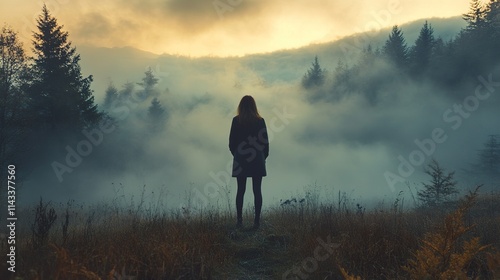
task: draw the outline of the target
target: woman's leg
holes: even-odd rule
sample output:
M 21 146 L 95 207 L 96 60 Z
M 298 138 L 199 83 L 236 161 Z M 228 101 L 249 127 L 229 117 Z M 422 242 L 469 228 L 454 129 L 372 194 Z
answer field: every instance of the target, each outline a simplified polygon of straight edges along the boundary
M 254 220 L 254 226 L 257 227 L 260 225 L 260 217 L 262 205 L 262 197 L 261 188 L 262 180 L 262 176 L 252 177 L 253 188 L 254 198 L 255 215 Z
M 240 226 L 242 222 L 242 212 L 244 197 L 245 192 L 246 188 L 246 184 L 247 178 L 245 177 L 237 177 L 237 185 L 238 187 L 236 197 L 237 220 L 237 222 Z

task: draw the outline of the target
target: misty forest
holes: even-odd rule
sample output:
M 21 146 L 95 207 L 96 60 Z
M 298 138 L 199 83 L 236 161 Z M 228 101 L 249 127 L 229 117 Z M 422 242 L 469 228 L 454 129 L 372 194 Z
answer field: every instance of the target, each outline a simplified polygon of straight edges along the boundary
M 500 112 L 500 1 L 472 1 L 462 17 L 425 19 L 386 29 L 355 34 L 335 41 L 267 53 L 228 57 L 191 57 L 167 54 L 157 55 L 129 47 L 111 48 L 72 45 L 71 35 L 45 5 L 41 11 L 27 47 L 16 30 L 5 24 L 0 33 L 0 165 L 3 185 L 7 185 L 7 173 L 15 168 L 17 225 L 15 243 L 15 272 L 9 270 L 12 250 L 7 227 L 1 227 L 1 279 L 500 279 Z M 229 129 L 240 98 L 252 94 L 268 127 L 270 151 L 262 187 L 264 202 L 261 229 L 235 228 L 236 179 L 231 177 L 232 157 L 228 147 Z M 247 188 L 244 207 L 246 222 L 253 218 L 253 195 Z M 1 221 L 8 219 L 6 202 L 11 194 L 1 191 Z

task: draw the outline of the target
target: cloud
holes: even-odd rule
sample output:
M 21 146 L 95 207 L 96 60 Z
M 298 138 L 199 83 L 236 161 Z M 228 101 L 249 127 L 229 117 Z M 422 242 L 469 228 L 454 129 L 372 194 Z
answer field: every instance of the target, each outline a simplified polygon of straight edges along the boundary
M 261 52 L 285 48 L 299 47 L 310 43 L 335 39 L 376 26 L 381 28 L 398 23 L 400 16 L 392 6 L 384 1 L 374 2 L 355 0 L 349 2 L 341 1 L 297 1 L 231 0 L 207 1 L 203 0 L 137 1 L 112 0 L 102 7 L 98 6 L 89 12 L 91 16 L 83 15 L 70 25 L 76 30 L 77 36 L 86 42 L 96 41 L 107 46 L 115 46 L 128 45 L 159 53 L 165 52 L 188 53 L 196 56 L 203 54 L 228 55 Z M 96 38 L 96 34 L 101 34 L 100 28 L 104 19 L 114 28 L 107 34 L 107 38 Z M 402 11 L 403 2 L 396 0 L 396 7 Z M 110 6 L 113 12 L 109 12 Z M 94 14 L 100 13 L 99 17 Z
M 447 170 L 460 170 L 470 162 L 485 136 L 496 129 L 495 110 L 499 101 L 493 97 L 472 115 L 458 131 L 452 131 L 449 124 L 443 121 L 442 113 L 457 102 L 442 89 L 426 83 L 411 83 L 407 81 L 396 81 L 373 103 L 363 94 L 354 92 L 337 101 L 310 103 L 306 98 L 309 93 L 300 88 L 299 81 L 260 83 L 264 73 L 254 69 L 265 69 L 263 62 L 249 67 L 237 59 L 180 59 L 173 73 L 158 86 L 160 100 L 170 115 L 162 131 L 157 134 L 149 134 L 144 118 L 150 99 L 140 104 L 128 118 L 120 122 L 120 129 L 106 136 L 101 146 L 94 148 L 95 152 L 84 159 L 84 163 L 65 177 L 64 183 L 50 182 L 52 170 L 41 172 L 48 188 L 37 188 L 43 181 L 25 185 L 35 198 L 42 192 L 56 201 L 61 196 L 95 199 L 109 198 L 114 195 L 113 184 L 123 183 L 125 194 L 139 198 L 144 185 L 158 193 L 164 186 L 167 190 L 166 206 L 174 208 L 185 202 L 185 194 L 193 188 L 207 197 L 209 188 L 229 187 L 234 192 L 236 182 L 228 170 L 232 161 L 228 148 L 230 122 L 240 98 L 247 93 L 254 96 L 260 111 L 266 120 L 272 140 L 267 165 L 269 175 L 263 180 L 263 189 L 266 205 L 276 205 L 280 199 L 302 196 L 305 186 L 316 184 L 323 186 L 325 192 L 347 191 L 362 200 L 391 198 L 407 188 L 399 186 L 396 192 L 391 191 L 383 175 L 387 171 L 397 173 L 399 155 L 406 158 L 416 149 L 415 140 L 429 138 L 433 129 L 439 127 L 445 130 L 450 139 L 439 145 L 432 156 L 440 161 Z M 416 172 L 405 180 L 418 183 L 426 179 L 422 174 L 423 166 L 416 166 Z M 366 71 L 379 72 L 391 79 L 391 72 L 379 65 Z M 221 193 L 214 195 L 213 203 L 224 203 Z M 161 67 L 168 70 L 169 64 L 165 60 Z M 284 122 L 282 116 L 288 114 L 293 115 Z M 163 91 L 166 85 L 170 88 L 169 94 Z M 131 81 L 140 81 L 140 76 Z M 48 160 L 63 160 L 63 157 Z
M 112 22 L 102 14 L 93 12 L 88 14 L 83 18 L 81 19 L 80 23 L 80 27 L 77 32 L 77 35 L 82 35 L 86 37 L 90 41 L 97 40 L 104 37 L 109 36 L 114 29 L 115 29 Z
M 246 94 L 255 95 L 260 111 L 270 125 L 275 124 L 268 163 L 269 175 L 264 182 L 264 194 L 269 203 L 298 194 L 306 185 L 316 183 L 331 189 L 353 191 L 364 197 L 377 197 L 393 195 L 383 176 L 386 170 L 396 172 L 398 155 L 407 156 L 415 147 L 414 140 L 429 137 L 433 128 L 444 126 L 441 114 L 455 102 L 439 92 L 443 91 L 428 84 L 395 83 L 391 89 L 385 89 L 371 100 L 358 93 L 327 103 L 308 103 L 305 91 L 298 86 L 300 78 L 282 81 L 285 72 L 306 70 L 310 63 L 299 63 L 289 57 L 276 63 L 271 56 L 245 63 L 236 59 L 168 59 L 155 58 L 144 62 L 125 52 L 120 57 L 119 50 L 107 50 L 114 53 L 87 58 L 99 69 L 106 66 L 120 88 L 124 80 L 139 82 L 141 77 L 132 73 L 140 73 L 148 64 L 169 73 L 159 86 L 161 102 L 169 111 L 169 119 L 164 130 L 154 136 L 148 135 L 143 120 L 149 103 L 141 104 L 130 118 L 123 122 L 119 131 L 106 136 L 105 143 L 68 177 L 63 186 L 46 179 L 51 189 L 36 189 L 55 196 L 65 193 L 96 198 L 112 195 L 111 183 L 125 182 L 127 193 L 139 195 L 143 184 L 153 188 L 165 185 L 169 187 L 169 203 L 178 203 L 180 195 L 192 185 L 203 193 L 208 184 L 224 185 L 226 178 L 230 187 L 235 185 L 235 180 L 224 176 L 231 159 L 227 145 L 230 121 L 240 98 Z M 186 53 L 205 53 L 218 50 L 225 55 L 245 45 L 245 50 L 273 49 L 279 45 L 274 40 L 291 40 L 307 32 L 319 34 L 334 27 L 343 28 L 358 26 L 371 19 L 371 11 L 382 9 L 385 2 L 354 1 L 350 3 L 331 1 L 244 1 L 221 19 L 209 1 L 121 1 L 113 0 L 87 9 L 73 20 L 68 19 L 71 39 L 102 45 L 108 44 L 141 46 L 170 49 L 186 48 Z M 475 152 L 455 152 L 474 149 L 480 141 L 476 136 L 493 129 L 493 108 L 487 107 L 483 113 L 479 112 L 458 132 L 450 135 L 450 139 L 435 155 L 444 160 L 448 169 L 459 167 Z M 295 116 L 286 123 L 280 122 L 279 113 L 285 110 Z M 379 65 L 365 71 L 389 75 L 387 69 Z M 45 177 L 51 177 L 53 170 L 45 170 Z M 279 71 L 268 69 L 272 62 Z M 412 181 L 419 182 L 420 177 L 410 177 Z M 267 70 L 277 77 L 266 76 Z M 167 86 L 170 94 L 163 92 Z
M 211 55 L 226 56 L 267 52 L 287 48 L 296 48 L 313 43 L 339 39 L 344 36 L 374 28 L 381 28 L 422 18 L 457 15 L 466 11 L 468 0 L 454 1 L 448 0 L 437 3 L 430 1 L 384 0 L 374 1 L 354 0 L 350 1 L 334 0 L 327 1 L 313 0 L 277 1 L 256 0 L 107 0 L 91 4 L 84 0 L 70 1 L 54 0 L 47 2 L 49 8 L 70 33 L 73 42 L 109 47 L 117 47 L 130 46 L 157 53 L 181 54 L 195 56 Z M 30 36 L 29 28 L 25 26 L 28 21 L 31 29 L 35 28 L 34 15 L 40 13 L 40 6 L 35 2 L 23 4 L 15 13 L 6 13 L 13 8 L 7 2 L 5 9 L 0 9 L 0 15 L 26 33 L 26 37 Z M 427 9 L 430 5 L 435 9 Z

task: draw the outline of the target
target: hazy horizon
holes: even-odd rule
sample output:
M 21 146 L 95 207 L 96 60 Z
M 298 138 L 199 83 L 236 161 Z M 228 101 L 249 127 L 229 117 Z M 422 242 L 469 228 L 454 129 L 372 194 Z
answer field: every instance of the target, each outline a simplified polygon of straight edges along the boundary
M 210 1 L 198 0 L 185 1 L 173 0 L 162 2 L 155 0 L 137 2 L 133 1 L 107 0 L 94 5 L 83 1 L 71 2 L 64 0 L 45 1 L 48 8 L 70 34 L 74 45 L 81 45 L 85 44 L 97 47 L 124 47 L 128 46 L 156 54 L 177 54 L 194 57 L 211 56 L 241 56 L 259 53 L 267 53 L 285 49 L 305 47 L 311 44 L 330 42 L 358 33 L 369 31 L 376 31 L 396 25 L 400 25 L 420 19 L 439 18 L 447 18 L 460 15 L 468 9 L 468 0 L 453 1 L 449 0 L 437 3 L 427 0 L 417 2 L 405 0 L 352 1 L 347 4 L 340 1 L 295 1 L 291 3 L 284 1 L 241 0 L 228 2 L 223 0 Z M 1 5 L 0 16 L 19 33 L 26 46 L 30 44 L 31 32 L 36 26 L 36 20 L 41 10 L 41 3 L 30 2 L 12 3 L 3 1 Z
M 177 208 L 192 189 L 207 198 L 211 192 L 218 192 L 227 185 L 234 196 L 236 182 L 227 171 L 232 159 L 227 146 L 230 120 L 234 116 L 239 99 L 246 94 L 253 95 L 266 121 L 275 128 L 268 161 L 269 176 L 263 180 L 264 205 L 274 205 L 282 199 L 304 196 L 309 189 L 319 186 L 324 197 L 336 195 L 339 191 L 347 193 L 357 200 L 391 201 L 402 191 L 409 199 L 408 181 L 414 193 L 426 178 L 422 169 L 430 160 L 437 159 L 447 171 L 457 171 L 457 177 L 476 160 L 477 152 L 490 134 L 500 134 L 495 124 L 495 98 L 480 104 L 480 109 L 456 131 L 442 115 L 469 95 L 482 80 L 467 80 L 460 91 L 428 80 L 391 79 L 399 74 L 390 64 L 379 62 L 357 74 L 356 84 L 372 83 L 372 79 L 390 82 L 390 87 L 379 89 L 375 92 L 355 90 L 344 96 L 332 87 L 340 65 L 355 66 L 368 44 L 381 48 L 394 22 L 373 31 L 335 42 L 303 46 L 287 45 L 289 49 L 239 57 L 209 57 L 195 58 L 138 51 L 139 47 L 124 48 L 120 39 L 116 46 L 84 47 L 91 41 L 82 41 L 82 33 L 73 25 L 80 18 L 70 19 L 62 13 L 71 6 L 62 4 L 54 14 L 81 56 L 82 74 L 95 76 L 92 86 L 96 102 L 102 110 L 106 87 L 113 84 L 121 94 L 130 86 L 130 93 L 137 95 L 145 90 L 140 84 L 145 71 L 150 68 L 158 80 L 153 93 L 148 99 L 121 104 L 123 111 L 110 114 L 120 120 L 113 133 L 104 134 L 102 142 L 70 172 L 58 177 L 53 168 L 53 162 L 64 163 L 69 149 L 77 149 L 64 143 L 55 144 L 53 155 L 39 159 L 40 164 L 30 175 L 20 201 L 34 202 L 42 195 L 54 200 L 72 198 L 87 200 L 112 199 L 118 186 L 130 196 L 139 197 L 144 185 L 156 194 L 165 188 L 170 207 Z M 397 175 L 401 156 L 408 160 L 413 151 L 421 149 L 418 144 L 432 136 L 436 128 L 442 128 L 447 136 L 446 145 L 440 145 L 395 186 L 387 182 L 387 171 Z M 316 55 L 328 74 L 323 94 L 329 94 L 318 102 L 311 101 L 314 93 L 301 87 L 300 82 Z M 448 42 L 456 36 L 465 23 L 455 17 L 447 19 L 430 19 L 437 36 Z M 151 134 L 147 129 L 147 111 L 153 97 L 157 97 L 169 116 L 158 132 Z M 404 26 L 403 32 L 409 46 L 413 45 L 425 19 L 420 19 Z M 374 9 L 376 13 L 394 19 L 398 13 L 390 14 L 387 10 Z M 220 203 L 223 195 L 213 193 L 212 202 Z M 392 0 L 378 4 L 398 3 L 402 5 L 408 2 Z M 473 183 L 460 180 L 461 186 L 467 188 Z M 486 80 L 490 73 L 474 73 Z M 367 23 L 375 22 L 370 10 Z M 77 136 L 83 141 L 87 138 L 83 133 Z M 111 5 L 117 1 L 107 1 L 104 5 Z M 250 193 L 245 202 L 252 202 Z M 199 45 L 195 39 L 191 45 Z

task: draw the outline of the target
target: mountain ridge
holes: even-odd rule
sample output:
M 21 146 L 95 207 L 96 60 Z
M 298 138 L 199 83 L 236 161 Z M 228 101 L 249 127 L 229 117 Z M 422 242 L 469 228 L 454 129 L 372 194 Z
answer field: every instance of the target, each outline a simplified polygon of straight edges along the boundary
M 230 56 L 226 57 L 212 56 L 193 57 L 173 54 L 156 54 L 128 46 L 108 48 L 84 45 L 76 46 L 82 57 L 81 61 L 83 73 L 94 75 L 93 88 L 98 100 L 102 98 L 105 89 L 110 83 L 121 85 L 127 82 L 139 82 L 144 72 L 150 67 L 157 76 L 162 76 L 160 81 L 168 83 L 160 86 L 165 87 L 176 79 L 183 77 L 182 73 L 187 71 L 191 74 L 200 75 L 222 71 L 227 71 L 229 65 L 237 65 L 244 68 L 250 69 L 268 82 L 291 82 L 300 78 L 310 65 L 315 56 L 318 56 L 321 65 L 328 70 L 333 70 L 340 61 L 346 64 L 354 63 L 359 55 L 369 44 L 375 49 L 382 47 L 390 32 L 390 28 L 386 28 L 373 32 L 358 33 L 333 41 L 321 43 L 314 43 L 297 48 L 283 49 L 265 53 L 258 53 L 241 56 Z M 460 16 L 448 18 L 435 18 L 418 20 L 400 25 L 403 31 L 408 46 L 412 46 L 419 33 L 424 22 L 428 21 L 434 29 L 436 37 L 441 37 L 445 42 L 453 39 L 466 24 Z

